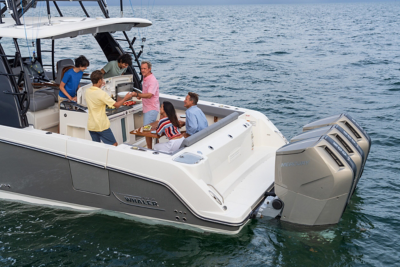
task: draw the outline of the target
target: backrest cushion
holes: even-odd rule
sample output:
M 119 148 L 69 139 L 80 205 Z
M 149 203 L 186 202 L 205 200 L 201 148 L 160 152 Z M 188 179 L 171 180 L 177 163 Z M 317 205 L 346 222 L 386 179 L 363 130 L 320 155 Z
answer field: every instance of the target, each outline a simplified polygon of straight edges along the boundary
M 58 84 L 60 84 L 62 77 L 62 71 L 64 68 L 65 67 L 70 66 L 74 66 L 74 63 L 72 59 L 65 59 L 58 61 L 56 64 L 57 74 L 55 82 Z
M 187 138 L 183 141 L 180 147 L 181 148 L 188 147 L 203 139 L 218 130 L 227 125 L 238 118 L 240 114 L 238 112 L 234 112 L 217 122 Z

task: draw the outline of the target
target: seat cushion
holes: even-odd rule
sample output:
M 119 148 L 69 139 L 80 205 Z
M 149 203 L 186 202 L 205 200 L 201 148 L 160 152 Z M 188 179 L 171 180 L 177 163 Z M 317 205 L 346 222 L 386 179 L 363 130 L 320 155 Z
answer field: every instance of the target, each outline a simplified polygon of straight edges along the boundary
M 29 110 L 33 112 L 34 112 L 45 109 L 54 105 L 55 101 L 53 96 L 45 93 L 39 92 L 37 92 L 37 93 L 29 95 L 30 99 L 30 103 Z
M 181 148 L 188 147 L 201 140 L 220 129 L 238 118 L 240 114 L 238 112 L 234 112 L 217 122 L 187 138 L 183 141 L 180 147 Z
M 54 88 L 43 88 L 36 91 L 35 90 L 35 94 L 38 93 L 42 93 L 53 96 L 54 97 L 54 101 L 57 102 L 58 102 L 58 100 L 59 88 L 58 90 L 55 86 Z
M 72 66 L 74 66 L 74 61 L 71 59 L 64 59 L 57 62 L 56 65 L 57 74 L 55 82 L 58 84 L 62 83 L 61 82 L 61 79 L 62 71 L 65 67 Z

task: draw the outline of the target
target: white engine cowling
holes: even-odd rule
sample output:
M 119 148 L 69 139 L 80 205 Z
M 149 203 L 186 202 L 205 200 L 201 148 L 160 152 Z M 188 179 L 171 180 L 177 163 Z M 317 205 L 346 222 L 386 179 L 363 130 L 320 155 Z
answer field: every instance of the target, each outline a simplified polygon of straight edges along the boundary
M 364 152 L 365 156 L 365 160 L 367 159 L 370 149 L 371 143 L 371 139 L 364 129 L 347 113 L 332 116 L 312 122 L 303 126 L 303 132 L 326 126 L 333 125 L 337 124 L 347 131 L 358 144 Z
M 357 142 L 350 136 L 348 132 L 344 130 L 341 126 L 337 125 L 332 125 L 304 132 L 294 137 L 289 141 L 294 142 L 310 138 L 319 137 L 323 135 L 327 135 L 331 137 L 347 153 L 356 165 L 357 169 L 356 177 L 356 181 L 352 189 L 352 193 L 353 193 L 361 177 L 365 162 L 366 158 L 364 152 L 359 146 Z
M 275 194 L 285 204 L 281 214 L 281 220 L 293 223 L 305 225 L 326 225 L 338 223 L 345 209 L 356 181 L 357 168 L 355 164 L 338 143 L 334 141 L 330 136 L 325 135 L 320 137 L 312 138 L 288 144 L 278 149 L 276 153 L 275 174 Z

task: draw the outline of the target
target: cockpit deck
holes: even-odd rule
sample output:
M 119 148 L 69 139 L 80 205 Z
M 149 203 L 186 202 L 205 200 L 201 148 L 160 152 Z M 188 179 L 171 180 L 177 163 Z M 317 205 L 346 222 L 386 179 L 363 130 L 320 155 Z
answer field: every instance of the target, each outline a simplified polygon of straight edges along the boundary
M 140 129 L 143 125 L 143 120 L 142 105 L 140 100 L 133 98 L 134 105 L 128 106 L 122 106 L 116 109 L 107 108 L 105 111 L 111 123 L 110 127 L 118 143 L 121 144 L 135 145 L 141 147 L 145 147 L 143 135 L 137 135 L 133 133 L 135 129 Z M 60 133 L 68 136 L 91 140 L 90 135 L 86 128 L 88 117 L 88 111 L 86 107 L 85 93 L 87 89 L 91 87 L 91 83 L 80 88 L 77 95 L 77 103 L 71 102 L 62 102 L 59 117 L 59 125 Z M 188 147 L 189 143 L 194 143 L 204 138 L 208 135 L 238 118 L 239 115 L 245 113 L 240 109 L 227 106 L 217 106 L 213 103 L 202 101 L 197 104 L 205 113 L 209 127 L 194 135 L 187 139 L 184 144 Z M 125 91 L 132 91 L 132 76 L 128 75 L 124 75 L 105 79 L 106 83 L 102 90 L 106 92 L 109 96 L 115 99 L 119 89 Z M 170 96 L 160 94 L 160 105 L 164 101 L 168 101 L 172 103 L 176 109 L 177 115 L 181 120 L 185 120 L 184 116 L 185 112 L 183 97 Z M 159 139 L 154 138 L 154 142 L 164 142 L 169 141 L 164 137 Z M 185 127 L 181 127 L 181 131 L 185 131 Z

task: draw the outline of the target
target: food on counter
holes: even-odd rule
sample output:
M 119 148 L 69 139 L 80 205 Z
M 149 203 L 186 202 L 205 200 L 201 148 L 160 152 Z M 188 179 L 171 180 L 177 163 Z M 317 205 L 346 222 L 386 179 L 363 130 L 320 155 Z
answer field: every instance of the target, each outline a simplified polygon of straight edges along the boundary
M 137 104 L 136 103 L 136 101 L 127 101 L 126 102 L 125 101 L 123 105 L 125 106 L 129 106 Z

